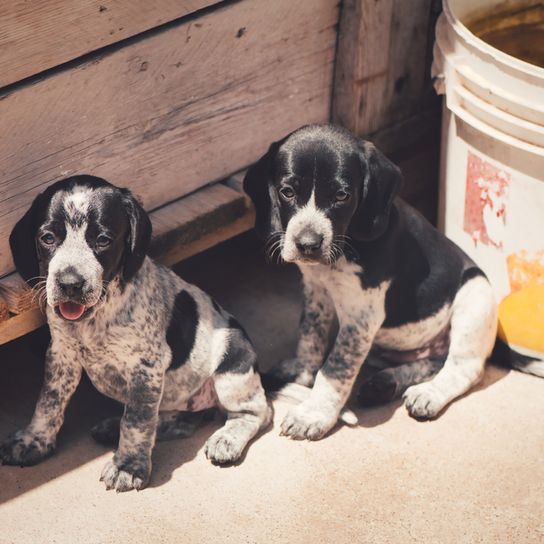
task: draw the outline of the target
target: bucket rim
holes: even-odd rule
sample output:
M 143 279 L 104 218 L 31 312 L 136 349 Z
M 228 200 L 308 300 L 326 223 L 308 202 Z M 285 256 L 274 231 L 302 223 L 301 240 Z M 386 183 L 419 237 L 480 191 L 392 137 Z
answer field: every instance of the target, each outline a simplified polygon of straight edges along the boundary
M 540 78 L 544 78 L 544 68 L 522 60 L 492 46 L 469 30 L 469 29 L 454 13 L 452 9 L 450 0 L 444 0 L 443 5 L 443 11 L 450 26 L 457 35 L 465 42 L 479 50 L 483 53 L 492 56 L 513 70 L 517 70 Z

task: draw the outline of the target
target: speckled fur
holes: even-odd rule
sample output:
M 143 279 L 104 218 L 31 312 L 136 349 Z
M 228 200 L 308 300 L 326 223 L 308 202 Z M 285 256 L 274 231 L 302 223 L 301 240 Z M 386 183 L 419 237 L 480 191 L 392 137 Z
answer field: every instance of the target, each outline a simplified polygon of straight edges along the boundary
M 126 491 L 145 487 L 151 475 L 151 456 L 158 428 L 165 438 L 184 435 L 188 428 L 178 416 L 180 411 L 205 409 L 215 405 L 227 415 L 227 422 L 207 442 L 205 453 L 213 463 L 231 463 L 239 459 L 250 440 L 271 421 L 271 412 L 255 368 L 256 356 L 250 341 L 233 323 L 233 319 L 200 289 L 184 281 L 170 270 L 145 257 L 139 269 L 129 281 L 124 281 L 120 272 L 108 283 L 99 281 L 98 295 L 83 320 L 71 322 L 58 315 L 55 304 L 53 271 L 61 260 L 66 264 L 75 264 L 80 273 L 96 282 L 98 261 L 92 257 L 92 249 L 83 247 L 89 198 L 96 196 L 94 190 L 55 193 L 54 198 L 63 200 L 71 210 L 74 206 L 83 217 L 78 227 L 66 225 L 67 233 L 64 243 L 58 248 L 59 256 L 47 277 L 48 289 L 47 317 L 52 339 L 47 353 L 44 383 L 32 420 L 27 428 L 14 434 L 0 446 L 0 456 L 6 464 L 29 465 L 38 462 L 54 450 L 57 434 L 63 422 L 65 408 L 78 383 L 84 370 L 98 390 L 126 406 L 118 428 L 115 418 L 108 420 L 93 430 L 98 436 L 119 436 L 117 451 L 102 471 L 101 478 L 108 490 Z M 175 296 L 184 290 L 196 303 L 198 318 L 194 343 L 186 361 L 172 369 L 172 352 L 166 340 L 166 332 L 173 314 Z M 227 356 L 232 350 L 238 359 L 232 362 Z

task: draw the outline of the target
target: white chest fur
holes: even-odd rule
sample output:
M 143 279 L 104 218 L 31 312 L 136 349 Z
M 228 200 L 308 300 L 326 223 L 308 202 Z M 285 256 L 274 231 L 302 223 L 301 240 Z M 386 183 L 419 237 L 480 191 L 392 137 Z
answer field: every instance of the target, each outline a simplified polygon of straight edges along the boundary
M 305 265 L 299 266 L 305 281 L 320 284 L 326 289 L 333 301 L 340 324 L 355 321 L 362 321 L 379 326 L 384 318 L 384 302 L 389 282 L 384 282 L 377 287 L 364 289 L 360 277 L 356 274 L 361 272 L 361 267 L 342 258 L 334 266 L 320 265 Z

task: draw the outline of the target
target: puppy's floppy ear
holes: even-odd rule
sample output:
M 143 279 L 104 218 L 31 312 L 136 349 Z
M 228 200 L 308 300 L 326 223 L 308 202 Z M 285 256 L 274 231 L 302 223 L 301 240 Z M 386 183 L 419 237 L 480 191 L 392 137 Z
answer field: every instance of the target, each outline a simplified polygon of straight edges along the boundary
M 127 238 L 125 252 L 123 268 L 123 279 L 128 282 L 141 267 L 150 245 L 152 230 L 151 222 L 148 215 L 127 188 L 122 190 L 123 202 L 130 224 L 130 230 Z
M 30 286 L 34 286 L 38 281 L 38 277 L 40 273 L 39 261 L 37 252 L 36 239 L 37 232 L 44 215 L 45 210 L 50 199 L 50 195 L 40 193 L 34 200 L 31 206 L 20 220 L 15 225 L 10 235 L 9 240 L 10 247 L 16 269 L 19 274 Z
M 279 218 L 277 208 L 277 199 L 276 195 L 270 193 L 273 191 L 272 182 L 274 171 L 274 160 L 280 147 L 287 139 L 289 135 L 284 138 L 271 144 L 267 152 L 255 163 L 248 170 L 243 181 L 243 186 L 244 190 L 250 197 L 254 204 L 256 213 L 255 229 L 260 238 L 265 239 L 272 232 L 280 229 Z
M 354 238 L 364 241 L 369 241 L 377 238 L 385 232 L 388 226 L 390 213 L 393 202 L 401 187 L 403 182 L 402 174 L 399 168 L 394 164 L 370 142 L 361 142 L 361 157 L 365 174 L 362 189 L 358 206 L 352 218 L 350 229 L 351 234 Z

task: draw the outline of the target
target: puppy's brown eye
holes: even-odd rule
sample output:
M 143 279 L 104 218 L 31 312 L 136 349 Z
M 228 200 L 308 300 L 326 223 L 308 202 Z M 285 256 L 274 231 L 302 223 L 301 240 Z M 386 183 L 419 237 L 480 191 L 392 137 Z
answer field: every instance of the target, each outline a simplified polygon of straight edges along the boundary
M 284 199 L 288 200 L 292 199 L 295 195 L 295 191 L 290 187 L 287 186 L 280 189 L 280 191 L 279 191 L 281 195 Z
M 55 242 L 55 236 L 51 233 L 44 233 L 40 238 L 41 242 L 45 245 L 50 246 L 54 244 Z
M 350 196 L 347 192 L 343 190 L 340 190 L 336 192 L 335 196 L 335 200 L 339 202 L 348 200 Z
M 111 243 L 112 241 L 108 236 L 104 235 L 99 235 L 96 240 L 96 246 L 99 248 L 103 248 L 108 247 Z

